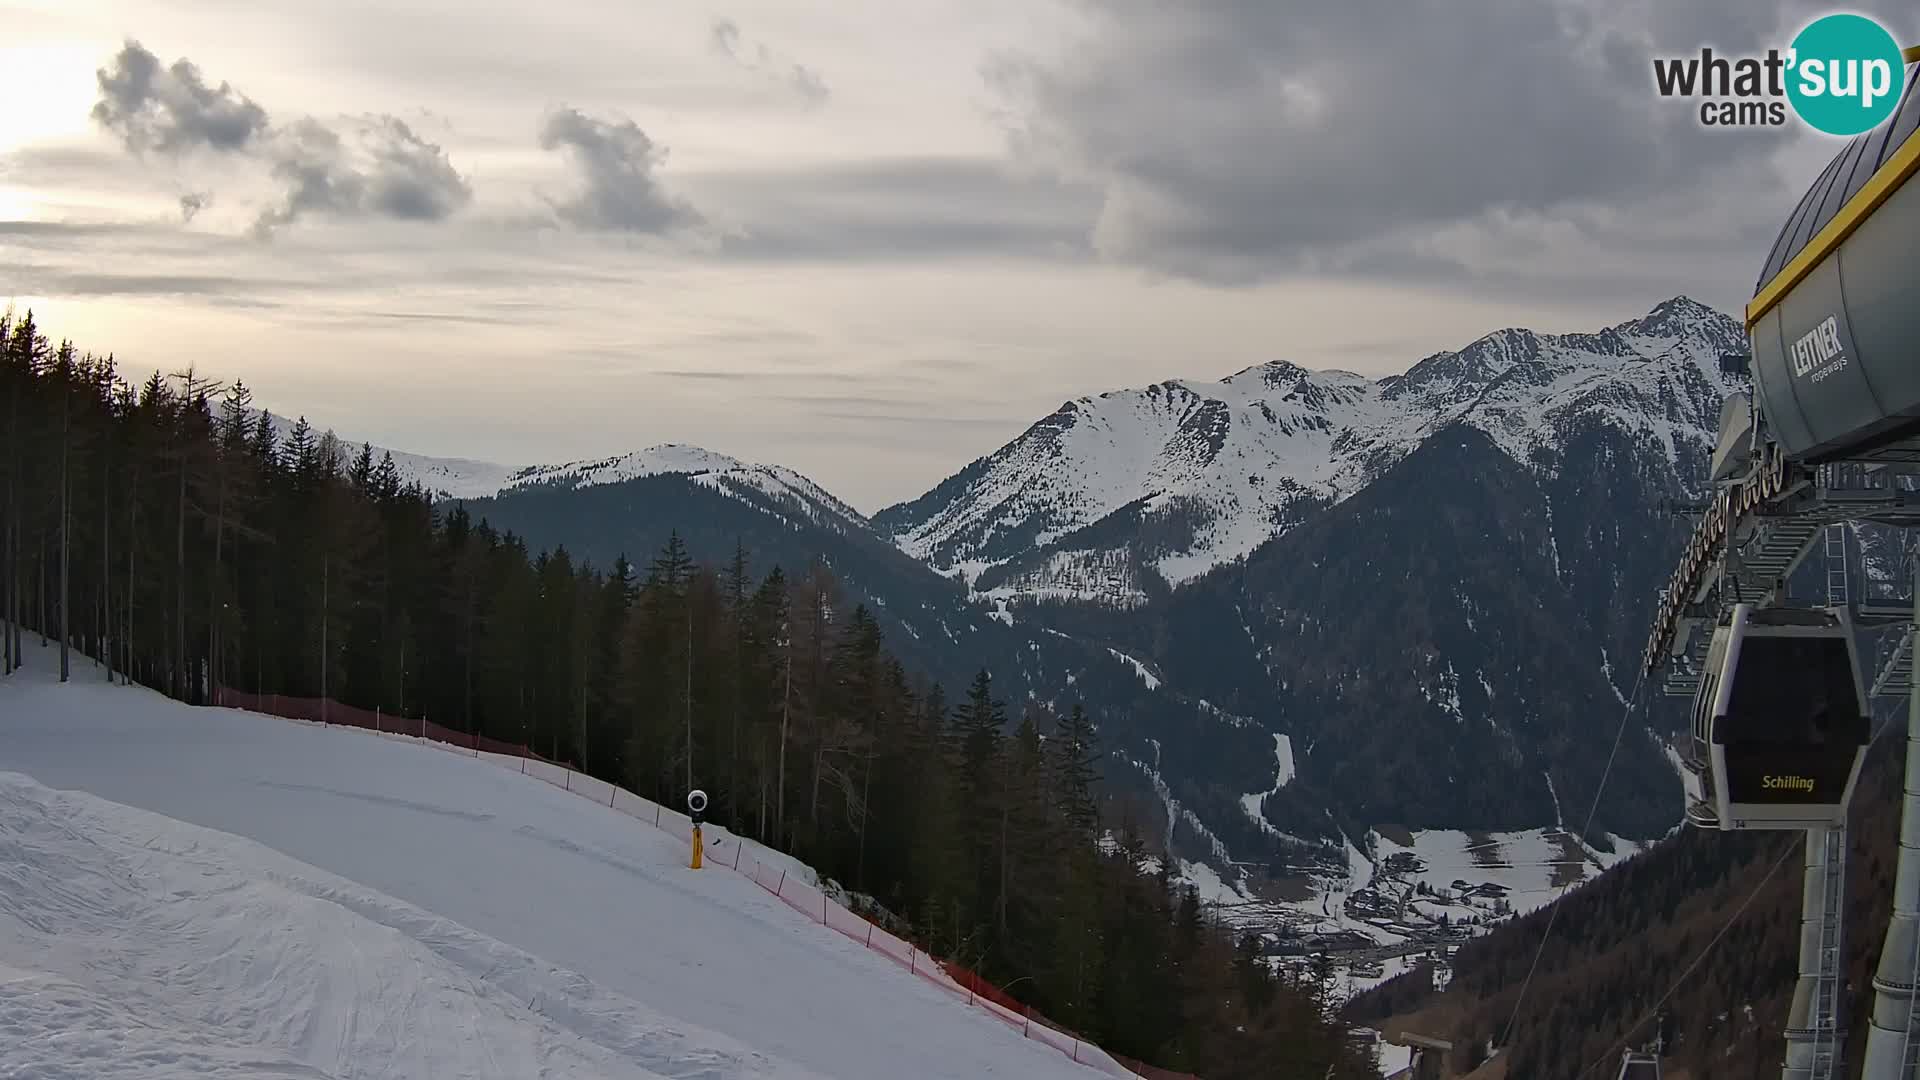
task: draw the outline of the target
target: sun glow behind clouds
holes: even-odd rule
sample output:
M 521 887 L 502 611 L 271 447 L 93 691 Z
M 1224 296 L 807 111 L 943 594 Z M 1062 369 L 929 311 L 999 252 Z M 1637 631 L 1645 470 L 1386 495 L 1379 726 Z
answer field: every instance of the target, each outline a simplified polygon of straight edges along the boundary
M 88 134 L 88 118 L 95 91 L 94 72 L 101 56 L 97 45 L 74 42 L 55 42 L 0 47 L 0 139 L 0 154 L 12 152 L 39 141 Z

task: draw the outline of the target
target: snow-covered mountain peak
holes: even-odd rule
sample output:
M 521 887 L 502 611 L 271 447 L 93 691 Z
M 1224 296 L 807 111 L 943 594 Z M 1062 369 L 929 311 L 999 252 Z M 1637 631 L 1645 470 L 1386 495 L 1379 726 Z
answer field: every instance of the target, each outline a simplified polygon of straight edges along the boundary
M 1237 386 L 1255 386 L 1267 389 L 1291 388 L 1314 373 L 1287 360 L 1274 360 L 1245 368 L 1221 380 L 1223 384 Z
M 1643 317 L 1620 324 L 1612 329 L 1622 333 L 1645 338 L 1662 338 L 1675 339 L 1697 334 L 1715 337 L 1724 337 L 1731 321 L 1722 313 L 1685 295 L 1680 295 L 1664 301 Z M 1729 347 L 1739 347 L 1737 326 L 1734 326 L 1736 340 L 1728 342 Z
M 435 457 L 371 445 L 374 460 L 390 455 L 403 484 L 416 483 L 435 500 L 474 500 L 544 488 L 582 489 L 659 476 L 679 476 L 718 492 L 753 503 L 777 515 L 796 511 L 817 523 L 835 528 L 864 527 L 867 518 L 800 473 L 782 466 L 756 465 L 696 445 L 666 443 L 627 453 L 559 464 L 515 466 L 462 458 Z M 294 427 L 293 421 L 269 412 L 269 419 L 281 440 Z M 350 459 L 362 443 L 336 438 L 343 456 Z
M 978 460 L 919 499 L 884 510 L 874 518 L 904 550 L 946 572 L 962 567 L 984 592 L 1138 600 L 1144 593 L 1135 568 L 1143 562 L 1174 585 L 1247 553 L 1295 524 L 1312 509 L 1348 498 L 1435 433 L 1460 422 L 1479 428 L 1524 466 L 1551 459 L 1573 431 L 1608 426 L 1676 461 L 1681 441 L 1710 438 L 1720 401 L 1735 386 L 1718 368 L 1718 355 L 1740 347 L 1742 331 L 1733 319 L 1686 297 L 1674 297 L 1638 318 L 1588 334 L 1547 334 L 1516 327 L 1494 331 L 1460 348 L 1427 356 L 1400 375 L 1374 380 L 1343 371 L 1315 371 L 1283 359 L 1248 367 L 1216 382 L 1177 380 L 1074 399 L 993 454 Z
M 695 475 L 748 468 L 737 459 L 696 446 L 668 443 L 605 458 L 571 462 L 557 465 L 531 466 L 518 470 L 504 487 L 508 489 L 548 484 L 570 487 L 587 487 L 658 475 L 679 474 Z
M 837 528 L 865 525 L 865 517 L 800 473 L 782 466 L 752 464 L 724 454 L 693 445 L 670 443 L 611 457 L 546 466 L 530 466 L 517 471 L 491 495 L 541 488 L 581 489 L 661 476 L 682 476 L 696 484 L 727 495 L 757 503 L 775 513 L 797 512 L 819 524 Z

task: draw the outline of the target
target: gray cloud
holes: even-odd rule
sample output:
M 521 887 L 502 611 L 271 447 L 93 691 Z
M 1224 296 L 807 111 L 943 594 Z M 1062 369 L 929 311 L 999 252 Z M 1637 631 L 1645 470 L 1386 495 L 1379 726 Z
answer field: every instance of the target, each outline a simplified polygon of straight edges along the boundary
M 131 39 L 115 57 L 111 68 L 97 71 L 99 98 L 91 113 L 96 122 L 117 136 L 135 154 L 152 150 L 178 152 L 205 147 L 263 161 L 280 189 L 279 197 L 256 216 L 252 233 L 260 238 L 311 213 L 427 222 L 444 219 L 471 201 L 472 190 L 440 146 L 419 136 L 404 121 L 387 114 L 346 120 L 345 132 L 309 115 L 284 126 L 274 125 L 263 108 L 225 82 L 210 88 L 195 65 L 183 57 L 165 69 L 150 51 Z M 189 222 L 212 201 L 212 192 L 193 192 L 178 201 L 183 221 Z
M 256 279 L 225 275 L 152 273 L 128 274 L 68 270 L 50 267 L 32 267 L 34 291 L 57 296 L 86 297 L 157 296 L 212 298 L 259 291 L 284 292 L 303 287 L 293 282 L 266 282 Z
M 312 212 L 343 217 L 372 216 L 411 221 L 436 221 L 448 217 L 471 200 L 471 186 L 454 168 L 442 148 L 416 135 L 407 124 L 393 116 L 364 117 L 355 122 L 351 144 L 325 124 L 307 117 L 279 134 L 271 152 L 273 175 L 283 188 L 280 202 L 264 210 L 255 221 L 254 233 L 261 237 Z
M 410 323 L 438 324 L 442 323 L 483 326 L 523 326 L 527 323 L 521 319 L 475 313 L 396 311 L 373 310 L 364 312 L 364 317 L 405 324 Z
M 110 222 L 73 222 L 38 220 L 0 220 L 0 235 L 32 239 L 47 238 L 57 246 L 79 238 L 127 236 L 147 232 L 147 227 L 136 223 Z
M 700 175 L 697 180 L 704 199 L 736 207 L 743 226 L 721 239 L 721 250 L 728 255 L 759 259 L 893 259 L 928 256 L 1078 258 L 1089 252 L 1088 238 L 1100 211 L 1099 190 L 1093 186 L 1065 184 L 1053 177 L 1021 172 L 998 160 L 960 157 L 906 157 L 825 166 Z
M 712 49 L 745 69 L 791 93 L 804 105 L 815 107 L 825 104 L 831 91 L 819 73 L 801 64 L 777 56 L 763 42 L 749 48 L 743 43 L 740 28 L 731 18 L 720 17 L 713 21 L 709 38 Z
M 569 199 L 549 201 L 558 217 L 578 227 L 659 234 L 703 220 L 691 206 L 663 190 L 655 173 L 666 157 L 666 150 L 655 143 L 631 119 L 603 120 L 591 117 L 574 108 L 562 106 L 549 113 L 538 136 L 541 149 L 564 151 L 579 174 L 583 189 Z
M 281 202 L 262 211 L 254 225 L 255 236 L 266 237 L 275 229 L 312 212 L 348 212 L 361 205 L 365 192 L 364 177 L 345 163 L 346 149 L 338 134 L 309 117 L 281 134 L 273 151 L 272 174 L 283 190 Z
M 713 381 L 739 381 L 753 383 L 770 376 L 778 377 L 784 373 L 747 371 L 717 371 L 669 369 L 649 371 L 650 375 L 661 378 Z
M 109 68 L 96 70 L 100 97 L 90 113 L 95 122 L 121 138 L 130 150 L 172 152 L 203 148 L 221 151 L 242 151 L 258 140 L 268 128 L 267 112 L 223 81 L 216 87 L 208 86 L 193 63 L 183 58 L 164 68 L 156 56 L 136 41 L 127 40 Z
M 1329 5 L 1300 0 L 1203 0 L 1171 7 L 1139 0 L 1074 0 L 1092 29 L 1060 58 L 1002 54 L 986 67 L 990 83 L 1013 105 L 1013 147 L 1029 160 L 1100 189 L 1101 205 L 1092 243 L 1102 255 L 1202 279 L 1240 281 L 1352 260 L 1367 262 L 1417 255 L 1454 273 L 1470 267 L 1471 244 L 1431 242 L 1435 233 L 1480 228 L 1510 243 L 1513 220 L 1542 217 L 1591 225 L 1610 211 L 1673 205 L 1672 192 L 1691 192 L 1695 209 L 1719 200 L 1788 198 L 1767 159 L 1794 136 L 1779 130 L 1703 132 L 1691 107 L 1653 94 L 1650 59 L 1657 54 L 1760 47 L 1812 5 L 1796 0 L 1656 4 L 1636 23 L 1622 5 L 1594 0 L 1469 5 L 1372 0 Z
M 881 424 L 898 425 L 912 428 L 925 426 L 1005 431 L 1009 439 L 1031 421 L 1028 417 L 975 417 L 957 416 L 922 409 L 899 413 L 828 411 L 815 414 L 819 419 L 842 421 L 858 424 Z

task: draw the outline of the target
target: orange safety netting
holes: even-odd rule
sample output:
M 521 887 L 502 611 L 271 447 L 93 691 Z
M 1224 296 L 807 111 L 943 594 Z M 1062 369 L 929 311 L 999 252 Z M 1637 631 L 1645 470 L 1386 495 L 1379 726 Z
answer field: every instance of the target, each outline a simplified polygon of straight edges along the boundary
M 740 873 L 807 918 L 862 944 L 939 987 L 1077 1061 L 1113 1076 L 1154 1080 L 1200 1080 L 1193 1075 L 1156 1068 L 1106 1051 L 1037 1013 L 1004 990 L 957 963 L 938 959 L 833 900 L 825 891 L 789 872 L 776 857 L 758 858 L 759 846 L 711 825 L 713 836 L 706 863 Z M 387 734 L 417 738 L 481 756 L 510 759 L 516 770 L 625 814 L 686 841 L 691 839 L 691 819 L 610 783 L 575 772 L 570 766 L 543 758 L 526 747 L 444 727 L 421 718 L 408 718 L 347 706 L 328 699 L 249 694 L 222 687 L 215 690 L 215 705 L 301 720 L 354 727 Z

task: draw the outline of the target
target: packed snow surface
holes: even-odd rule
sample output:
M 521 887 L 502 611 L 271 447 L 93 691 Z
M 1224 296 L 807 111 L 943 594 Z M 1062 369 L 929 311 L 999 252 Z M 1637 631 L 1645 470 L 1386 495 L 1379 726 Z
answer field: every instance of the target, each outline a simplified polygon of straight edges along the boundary
M 1083 1077 L 1095 1074 L 841 935 L 818 926 L 739 874 L 686 869 L 684 844 L 631 818 L 497 765 L 419 744 L 228 710 L 189 708 L 138 688 L 108 687 L 84 660 L 77 683 L 61 687 L 46 674 L 52 651 L 31 650 L 30 665 L 0 686 L 0 846 L 0 1075 L 179 1078 L 204 1076 L 665 1077 L 706 1080 L 765 1077 L 859 1080 Z M 729 842 L 717 837 L 708 859 L 726 860 Z
M 0 1074 L 54 1076 L 74 1071 L 78 1058 L 120 1062 L 119 1075 L 154 1075 L 142 1063 L 199 1075 L 275 1075 L 491 1077 L 551 1075 L 632 1078 L 693 1075 L 813 1078 L 818 1074 L 765 1058 L 726 1037 L 669 1019 L 571 973 L 436 916 L 283 856 L 255 842 L 75 792 L 55 792 L 16 772 L 0 775 L 0 1017 Z

